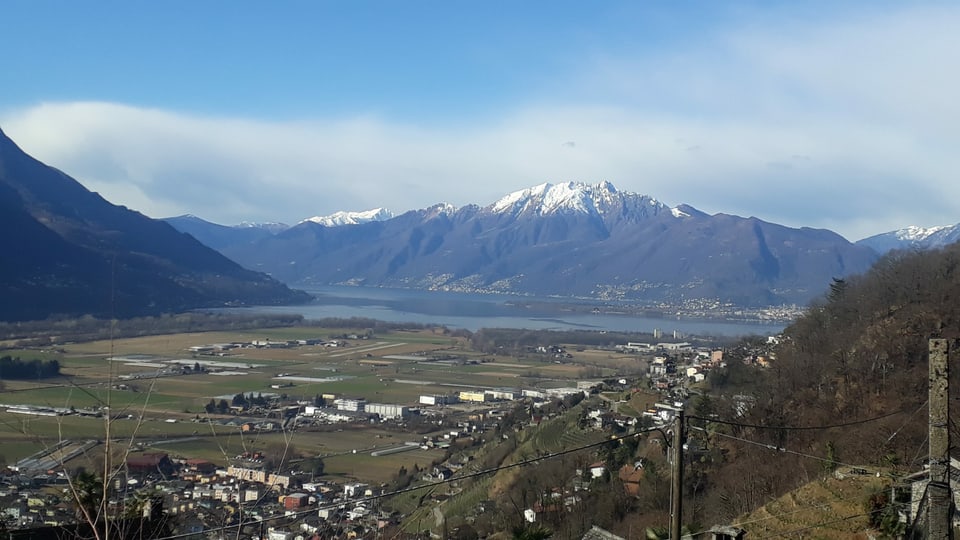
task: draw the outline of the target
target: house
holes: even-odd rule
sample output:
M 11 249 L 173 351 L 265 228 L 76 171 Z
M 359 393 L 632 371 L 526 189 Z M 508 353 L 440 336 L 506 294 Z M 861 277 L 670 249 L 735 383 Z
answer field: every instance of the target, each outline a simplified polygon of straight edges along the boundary
M 215 472 L 216 468 L 216 464 L 204 459 L 188 459 L 185 463 L 189 470 L 202 474 L 211 474 Z
M 909 501 L 909 506 L 905 505 L 906 514 L 901 510 L 900 520 L 910 525 L 915 523 L 921 510 L 929 481 L 929 468 L 912 474 L 904 478 L 901 484 L 893 488 L 892 501 Z M 949 483 L 955 507 L 960 507 L 960 460 L 950 457 Z M 954 526 L 958 525 L 957 513 L 954 513 Z
M 640 485 L 644 478 L 644 471 L 642 461 L 638 461 L 633 464 L 624 465 L 618 472 L 618 476 L 622 483 L 627 494 L 633 496 L 638 496 L 640 492 Z
M 433 477 L 438 480 L 447 480 L 453 476 L 453 471 L 446 467 L 443 466 L 433 467 L 432 473 Z
M 295 493 L 284 497 L 283 501 L 285 510 L 291 510 L 301 508 L 307 506 L 309 502 L 309 496 L 304 493 Z
M 364 491 L 369 485 L 362 483 L 348 483 L 343 485 L 344 497 L 359 497 L 363 495 Z
M 293 533 L 291 531 L 283 529 L 276 529 L 271 527 L 268 530 L 267 540 L 289 540 L 293 537 Z
M 167 453 L 146 453 L 142 454 L 129 456 L 126 461 L 127 470 L 132 474 L 145 474 L 158 473 L 164 476 L 168 476 L 172 474 L 175 468 Z
M 589 470 L 592 479 L 602 478 L 606 469 L 604 462 L 597 462 L 590 465 Z
M 370 510 L 361 504 L 355 507 L 347 512 L 348 519 L 354 521 L 362 518 L 366 516 L 370 513 Z

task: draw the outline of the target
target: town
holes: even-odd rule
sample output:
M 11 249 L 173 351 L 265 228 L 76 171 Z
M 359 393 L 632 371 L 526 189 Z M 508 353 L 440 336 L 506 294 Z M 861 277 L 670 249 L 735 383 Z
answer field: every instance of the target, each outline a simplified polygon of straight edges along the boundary
M 410 513 L 393 493 L 423 487 L 423 497 L 447 499 L 457 493 L 460 474 L 477 470 L 478 453 L 485 443 L 517 437 L 517 431 L 543 426 L 574 407 L 579 407 L 577 428 L 562 435 L 586 447 L 612 436 L 668 425 L 712 370 L 725 366 L 724 350 L 708 344 L 692 345 L 677 335 L 670 341 L 613 343 L 600 347 L 565 344 L 530 345 L 497 355 L 471 350 L 462 339 L 435 330 L 377 335 L 368 330 L 286 339 L 277 336 L 203 344 L 187 343 L 199 335 L 179 337 L 172 352 L 169 337 L 158 355 L 157 337 L 115 343 L 113 354 L 103 356 L 103 343 L 63 345 L 57 352 L 74 388 L 89 389 L 70 403 L 55 406 L 36 397 L 49 395 L 48 383 L 8 382 L 2 418 L 33 418 L 26 430 L 44 442 L 39 450 L 20 457 L 6 455 L 8 466 L 0 476 L 0 510 L 14 528 L 67 524 L 76 519 L 75 476 L 100 460 L 113 459 L 117 472 L 111 478 L 110 515 L 163 515 L 171 517 L 179 534 L 242 529 L 247 536 L 280 540 L 365 535 L 409 526 Z M 565 489 L 564 505 L 577 505 L 579 491 L 590 489 L 588 479 L 615 473 L 636 491 L 638 464 L 631 462 L 612 472 L 594 454 Z M 89 434 L 109 423 L 121 439 L 64 436 L 63 424 L 80 422 Z M 550 508 L 538 503 L 525 509 L 525 519 L 533 523 Z M 746 360 L 762 368 L 770 364 L 770 357 L 755 353 Z M 124 408 L 103 405 L 107 394 Z M 57 439 L 50 436 L 53 425 L 61 426 Z

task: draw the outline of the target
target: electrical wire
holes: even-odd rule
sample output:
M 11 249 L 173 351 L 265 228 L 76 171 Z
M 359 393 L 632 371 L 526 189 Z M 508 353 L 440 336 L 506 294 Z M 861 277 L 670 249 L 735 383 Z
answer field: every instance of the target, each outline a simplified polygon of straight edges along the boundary
M 912 413 L 908 417 L 900 427 L 891 434 L 885 442 L 885 444 L 890 443 L 895 436 L 898 435 L 901 430 L 908 425 L 914 416 L 920 412 L 923 408 L 927 406 L 929 402 L 929 397 Z
M 805 453 L 787 449 L 781 446 L 767 443 L 762 443 L 727 434 L 719 433 L 712 433 L 712 435 L 730 439 L 765 448 L 771 450 L 816 460 L 825 463 L 833 465 L 840 465 L 853 468 L 862 468 L 862 465 L 854 465 L 836 461 Z M 703 430 L 703 428 L 692 427 L 690 429 Z
M 661 428 L 648 428 L 625 435 L 613 437 L 597 442 L 547 454 L 541 455 L 506 465 L 490 468 L 425 484 L 409 487 L 380 494 L 343 501 L 317 507 L 287 515 L 271 516 L 255 522 L 259 524 L 282 519 L 294 519 L 326 509 L 333 509 L 349 503 L 356 505 L 363 503 L 371 502 L 424 489 L 434 488 L 440 485 L 487 475 L 501 471 L 537 463 L 546 460 L 602 446 L 654 431 L 659 431 Z M 205 529 L 202 534 L 238 528 L 255 523 L 251 522 Z M 196 535 L 196 532 L 191 532 L 161 537 L 154 540 L 175 540 Z
M 833 501 L 798 508 L 789 512 L 785 512 L 776 514 L 771 514 L 766 516 L 748 520 L 735 522 L 730 525 L 735 527 L 742 527 L 747 525 L 751 525 L 774 519 L 780 519 L 794 515 L 805 511 L 830 509 L 834 504 L 854 501 L 860 499 L 859 495 L 854 497 L 838 498 Z M 906 507 L 909 503 L 890 501 L 890 505 Z M 690 534 L 695 537 L 710 532 L 709 530 L 702 530 Z
M 799 533 L 838 523 L 852 519 L 868 516 L 880 511 L 881 510 L 874 510 L 876 511 L 862 513 L 843 517 L 800 528 L 787 531 L 777 534 L 771 538 L 788 537 Z
M 727 425 L 745 428 L 764 429 L 794 431 L 817 430 L 822 430 L 859 425 L 884 419 L 895 415 L 905 413 L 905 411 L 896 411 L 879 416 L 871 418 L 848 422 L 828 425 L 816 426 L 778 426 L 749 424 L 692 415 L 687 415 L 686 418 Z

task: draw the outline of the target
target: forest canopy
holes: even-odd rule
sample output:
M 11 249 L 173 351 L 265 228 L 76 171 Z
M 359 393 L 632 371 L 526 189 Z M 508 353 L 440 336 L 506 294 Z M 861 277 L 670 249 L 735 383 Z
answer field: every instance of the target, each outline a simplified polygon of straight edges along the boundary
M 60 376 L 60 363 L 56 360 L 41 360 L 35 359 L 27 361 L 22 360 L 18 357 L 7 356 L 0 357 L 0 380 L 28 380 L 55 377 Z

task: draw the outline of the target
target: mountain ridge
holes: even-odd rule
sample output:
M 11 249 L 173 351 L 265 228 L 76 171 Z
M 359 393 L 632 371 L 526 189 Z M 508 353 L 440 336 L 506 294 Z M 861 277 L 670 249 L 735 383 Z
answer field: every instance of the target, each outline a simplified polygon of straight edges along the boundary
M 3 205 L 5 226 L 0 231 L 8 245 L 17 246 L 17 265 L 6 265 L 0 276 L 0 296 L 7 308 L 2 316 L 6 320 L 24 320 L 60 315 L 94 314 L 98 316 L 123 317 L 229 304 L 264 303 L 288 303 L 306 300 L 306 294 L 293 291 L 268 276 L 247 270 L 188 235 L 183 234 L 165 222 L 151 219 L 135 211 L 110 203 L 64 173 L 29 156 L 0 130 L 0 199 Z
M 915 226 L 910 226 L 896 230 L 867 237 L 856 242 L 859 245 L 867 246 L 882 254 L 895 250 L 912 249 L 919 249 L 923 250 L 941 248 L 960 241 L 960 224 L 931 227 L 927 228 Z
M 382 221 L 396 217 L 393 213 L 381 207 L 365 211 L 339 211 L 327 216 L 314 216 L 301 221 L 311 222 L 327 226 L 333 226 L 354 225 L 374 221 Z
M 670 207 L 649 196 L 618 190 L 609 181 L 595 184 L 568 182 L 555 185 L 546 183 L 509 194 L 483 207 L 473 204 L 457 208 L 445 203 L 403 213 L 387 220 L 332 227 L 306 221 L 277 234 L 250 243 L 222 248 L 223 253 L 248 267 L 264 271 L 288 283 L 307 285 L 337 284 L 557 296 L 672 303 L 697 300 L 749 306 L 806 303 L 825 291 L 832 278 L 865 271 L 877 257 L 870 248 L 854 245 L 830 230 L 805 228 L 793 229 L 761 220 L 721 214 L 709 215 L 688 205 Z

